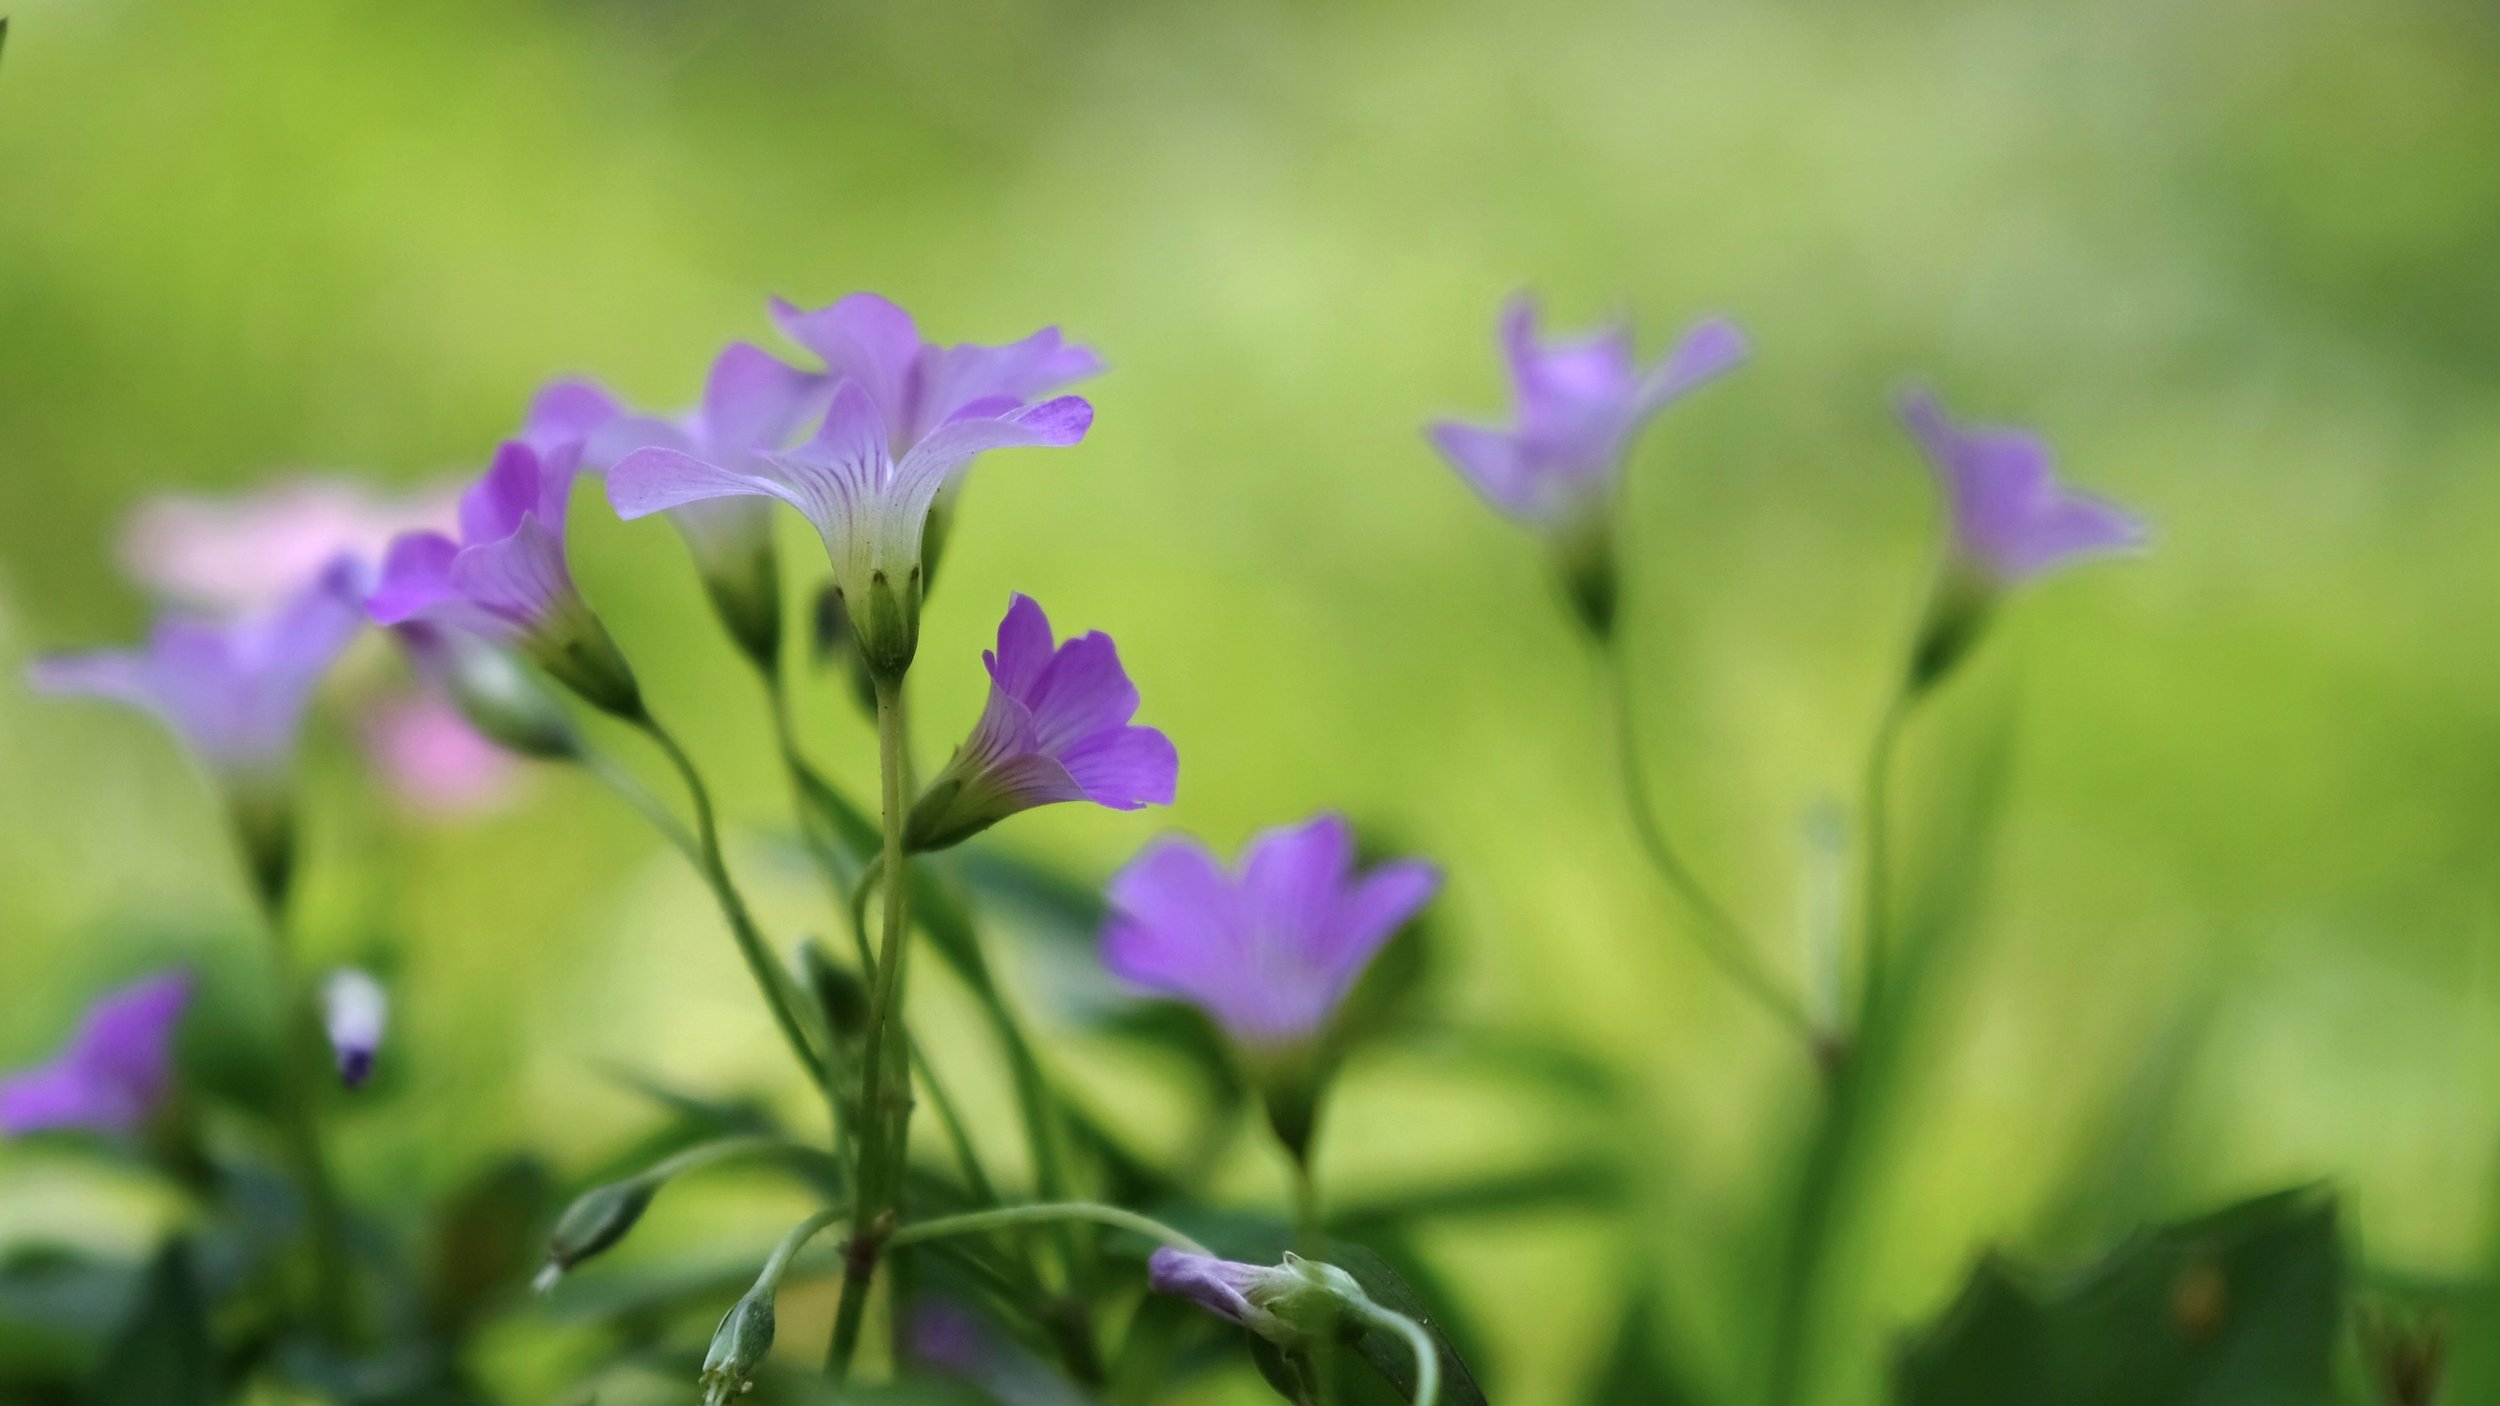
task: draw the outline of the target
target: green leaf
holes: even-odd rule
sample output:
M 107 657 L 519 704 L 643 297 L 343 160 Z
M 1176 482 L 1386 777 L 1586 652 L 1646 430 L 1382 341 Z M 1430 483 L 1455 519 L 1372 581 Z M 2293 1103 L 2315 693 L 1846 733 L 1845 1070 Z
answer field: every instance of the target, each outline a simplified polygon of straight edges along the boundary
M 1645 1286 L 1627 1302 L 1612 1345 L 1602 1367 L 1597 1389 L 1586 1398 L 1598 1402 L 1640 1402 L 1647 1406 L 1690 1406 L 1701 1399 L 1688 1369 L 1679 1363 L 1675 1340 L 1662 1328 L 1660 1298 L 1654 1286 Z
M 218 1398 L 217 1373 L 206 1308 L 197 1280 L 188 1241 L 177 1239 L 166 1242 L 149 1268 L 137 1300 L 106 1355 L 95 1389 L 97 1406 L 208 1406 Z
M 1953 1308 L 1906 1353 L 1898 1372 L 1896 1400 L 1903 1406 L 2300 1406 L 2333 1402 L 2333 1359 L 2343 1319 L 2344 1270 L 2334 1201 L 2318 1189 L 2300 1189 L 2267 1196 L 2145 1235 L 2079 1275 L 2062 1278 L 2032 1274 L 1993 1255 L 1981 1264 Z

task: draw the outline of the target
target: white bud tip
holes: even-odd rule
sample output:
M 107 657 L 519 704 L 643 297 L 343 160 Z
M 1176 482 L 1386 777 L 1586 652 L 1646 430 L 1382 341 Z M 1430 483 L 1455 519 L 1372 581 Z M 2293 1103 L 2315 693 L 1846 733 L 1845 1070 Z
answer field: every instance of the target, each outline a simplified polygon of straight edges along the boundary
M 563 1278 L 565 1272 L 562 1266 L 551 1262 L 543 1267 L 533 1279 L 531 1285 L 533 1292 L 543 1295 L 551 1291 Z

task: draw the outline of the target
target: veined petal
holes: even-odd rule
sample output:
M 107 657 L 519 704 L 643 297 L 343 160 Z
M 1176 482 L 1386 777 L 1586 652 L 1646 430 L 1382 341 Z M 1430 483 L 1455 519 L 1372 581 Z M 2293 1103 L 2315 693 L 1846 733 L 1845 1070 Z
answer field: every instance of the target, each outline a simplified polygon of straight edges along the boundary
M 1057 752 L 1084 736 L 1125 725 L 1136 714 L 1140 695 L 1125 673 L 1112 638 L 1100 632 L 1091 632 L 1061 645 L 1023 700 L 1032 710 L 1038 743 L 1043 750 Z
M 996 651 L 984 651 L 984 663 L 995 686 L 1006 695 L 1020 700 L 1030 698 L 1052 661 L 1056 648 L 1052 628 L 1042 607 L 1030 597 L 1019 592 L 1014 595 L 999 628 Z
M 908 540 L 915 553 L 930 506 L 947 481 L 981 452 L 1012 447 L 1065 447 L 1082 441 L 1093 420 L 1092 406 L 1080 397 L 1067 396 L 1023 408 L 1001 417 L 953 420 L 933 430 L 897 464 L 882 501 L 881 535 L 897 543 Z
M 714 499 L 755 496 L 774 498 L 805 507 L 790 485 L 779 478 L 733 470 L 673 449 L 645 448 L 626 455 L 606 476 L 607 496 L 619 517 L 628 521 Z
M 539 627 L 578 598 L 566 564 L 562 541 L 532 514 L 525 514 L 512 534 L 501 540 L 463 548 L 451 564 L 450 579 L 462 598 L 524 632 Z
M 1083 792 L 1083 798 L 1112 809 L 1135 810 L 1147 805 L 1170 805 L 1175 798 L 1178 766 L 1177 750 L 1167 736 L 1155 728 L 1131 726 L 1091 736 L 1058 753 L 1058 761 L 1071 781 Z

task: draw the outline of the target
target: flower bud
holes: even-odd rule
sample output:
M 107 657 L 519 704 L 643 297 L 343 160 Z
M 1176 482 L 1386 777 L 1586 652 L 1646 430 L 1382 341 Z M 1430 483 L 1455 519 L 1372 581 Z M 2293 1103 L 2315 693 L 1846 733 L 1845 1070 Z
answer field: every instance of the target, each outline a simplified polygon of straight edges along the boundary
M 388 1016 L 388 997 L 382 985 L 370 974 L 357 968 L 340 968 L 330 973 L 319 989 L 324 1029 L 333 1048 L 341 1081 L 350 1090 L 361 1088 L 372 1075 Z
M 1925 692 L 1946 677 L 1966 656 L 1991 619 L 2000 590 L 1984 576 L 1957 563 L 1946 568 L 1933 593 L 1912 653 L 1906 690 L 1912 697 Z
M 255 900 L 269 913 L 283 908 L 293 883 L 296 844 L 292 800 L 286 786 L 246 780 L 229 784 L 225 797 L 228 816 L 240 848 Z
M 1291 1352 L 1335 1341 L 1371 1302 L 1357 1281 L 1342 1268 L 1287 1253 L 1278 1267 L 1253 1265 L 1165 1247 L 1155 1251 L 1149 1261 L 1149 1285 L 1155 1292 L 1187 1298 L 1210 1312 L 1245 1327 L 1267 1341 Z
M 580 1263 L 608 1250 L 628 1234 L 653 1201 L 658 1185 L 638 1177 L 596 1187 L 575 1200 L 561 1215 L 551 1233 L 546 1265 L 533 1285 L 543 1293 Z
M 776 1328 L 773 1291 L 760 1285 L 736 1302 L 721 1320 L 707 1352 L 699 1382 L 704 1391 L 703 1406 L 722 1406 L 753 1389 L 755 1369 L 769 1356 Z
M 480 735 L 516 754 L 546 760 L 570 760 L 582 754 L 581 733 L 559 700 L 503 649 L 478 638 L 423 622 L 411 622 L 394 628 L 417 673 L 450 703 Z

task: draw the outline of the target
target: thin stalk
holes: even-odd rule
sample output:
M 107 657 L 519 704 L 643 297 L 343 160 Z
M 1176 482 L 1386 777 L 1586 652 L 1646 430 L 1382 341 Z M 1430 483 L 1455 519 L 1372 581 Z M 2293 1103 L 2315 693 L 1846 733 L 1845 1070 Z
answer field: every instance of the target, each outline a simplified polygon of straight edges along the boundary
M 1056 1222 L 1087 1222 L 1130 1231 L 1192 1254 L 1210 1254 L 1206 1247 L 1179 1230 L 1144 1215 L 1104 1203 L 1076 1201 L 1020 1205 L 960 1214 L 904 1226 L 892 1233 L 887 1243 L 895 1248 L 954 1236 L 990 1232 Z
M 309 1317 L 321 1332 L 335 1340 L 346 1336 L 352 1305 L 344 1216 L 320 1126 L 318 1073 L 328 1061 L 312 991 L 299 975 L 284 895 L 264 895 L 261 906 L 270 942 L 273 974 L 283 1014 L 282 1120 L 288 1158 L 304 1200 L 311 1273 Z
M 1791 1406 L 1806 1389 L 1805 1365 L 1813 1351 L 1826 1271 L 1846 1222 L 1848 1184 L 1869 1117 L 1866 1104 L 1879 1073 L 1874 1067 L 1889 1054 L 1893 1031 L 1890 934 L 1889 791 L 1895 753 L 1920 693 L 1906 682 L 1887 705 L 1868 749 L 1862 822 L 1865 840 L 1858 1007 L 1853 1028 L 1836 1034 L 1822 1047 L 1822 1103 L 1804 1161 L 1773 1327 L 1767 1400 L 1771 1406 Z
M 769 1294 L 777 1293 L 795 1257 L 821 1231 L 848 1214 L 848 1207 L 828 1207 L 812 1213 L 789 1232 L 774 1248 L 755 1282 L 754 1292 Z
M 881 782 L 883 920 L 863 1054 L 859 1188 L 841 1298 L 828 1355 L 828 1373 L 838 1378 L 846 1375 L 855 1352 L 879 1253 L 895 1217 L 908 1135 L 909 1092 L 907 1074 L 898 1079 L 907 1048 L 900 1005 L 906 945 L 909 887 L 902 841 L 906 815 L 907 722 L 900 678 L 876 680 Z
M 694 858 L 731 928 L 733 937 L 785 1040 L 813 1083 L 823 1092 L 831 1094 L 830 1078 L 809 1037 L 788 977 L 776 961 L 728 871 L 719 839 L 716 815 L 709 791 L 692 759 L 666 728 L 647 716 L 640 721 L 641 730 L 662 751 L 679 774 L 689 794 L 697 818 Z
M 1618 645 L 1609 649 L 1604 661 L 1624 799 L 1636 837 L 1652 867 L 1699 921 L 1691 931 L 1699 951 L 1730 981 L 1771 1016 L 1809 1041 L 1814 1036 L 1810 1019 L 1798 999 L 1780 986 L 1761 966 L 1753 942 L 1731 912 L 1713 896 L 1669 840 L 1644 783 L 1629 670 Z
M 1395 1333 L 1404 1338 L 1416 1357 L 1416 1380 L 1411 1402 L 1413 1406 L 1437 1406 L 1440 1382 L 1439 1351 L 1429 1333 L 1413 1319 L 1374 1303 L 1366 1303 L 1359 1311 L 1359 1317 L 1372 1325 Z

